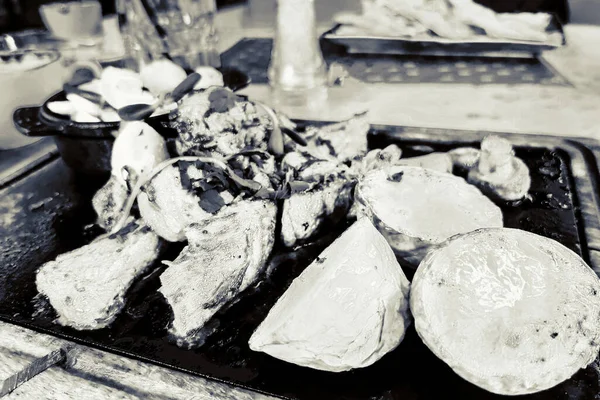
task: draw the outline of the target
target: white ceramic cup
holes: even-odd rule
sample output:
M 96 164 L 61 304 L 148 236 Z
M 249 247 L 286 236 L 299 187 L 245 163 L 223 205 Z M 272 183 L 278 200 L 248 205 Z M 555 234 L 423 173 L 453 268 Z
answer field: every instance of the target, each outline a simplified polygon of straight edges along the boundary
M 12 53 L 0 54 L 3 58 L 0 62 L 0 86 L 3 92 L 0 96 L 0 150 L 12 149 L 24 146 L 40 140 L 40 138 L 33 138 L 22 135 L 13 124 L 13 113 L 17 108 L 25 106 L 41 105 L 50 95 L 60 90 L 68 72 L 59 62 L 60 56 L 58 52 L 52 51 L 27 51 L 17 57 Z

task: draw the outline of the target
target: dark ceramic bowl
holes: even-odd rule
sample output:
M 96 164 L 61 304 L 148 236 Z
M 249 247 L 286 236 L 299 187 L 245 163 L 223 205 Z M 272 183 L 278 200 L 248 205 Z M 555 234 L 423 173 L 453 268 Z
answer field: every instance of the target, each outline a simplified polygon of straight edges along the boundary
M 105 175 L 112 169 L 110 164 L 112 148 L 116 132 L 119 128 L 121 122 L 80 123 L 72 121 L 69 117 L 52 112 L 48 107 L 48 103 L 66 100 L 66 92 L 62 91 L 48 98 L 42 106 L 18 108 L 13 115 L 13 119 L 16 126 L 21 133 L 27 136 L 35 137 L 52 136 L 56 143 L 59 152 L 66 164 L 78 173 L 88 175 Z M 250 78 L 240 71 L 233 69 L 222 69 L 225 86 L 234 91 L 240 90 L 250 85 Z M 175 137 L 176 132 L 168 126 L 168 114 L 153 117 L 145 121 L 165 137 Z

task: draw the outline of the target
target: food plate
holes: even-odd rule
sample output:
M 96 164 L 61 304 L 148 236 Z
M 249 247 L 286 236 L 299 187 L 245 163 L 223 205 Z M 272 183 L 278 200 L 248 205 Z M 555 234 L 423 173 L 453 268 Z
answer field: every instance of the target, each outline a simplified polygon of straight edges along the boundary
M 551 34 L 547 42 L 537 42 L 501 39 L 497 39 L 482 35 L 468 41 L 442 38 L 431 34 L 424 34 L 410 38 L 406 38 L 366 35 L 347 26 L 339 24 L 323 34 L 322 39 L 331 43 L 345 48 L 348 53 L 375 54 L 392 54 L 446 56 L 462 56 L 530 58 L 544 51 L 553 49 L 566 45 L 566 40 L 562 25 L 554 18 L 546 31 Z
M 166 325 L 171 317 L 169 306 L 158 292 L 160 268 L 129 289 L 127 306 L 110 328 L 85 333 L 53 324 L 54 310 L 36 295 L 35 272 L 42 263 L 90 241 L 98 232 L 85 227 L 96 219 L 89 200 L 95 191 L 103 182 L 77 178 L 59 158 L 54 160 L 0 191 L 0 206 L 3 210 L 0 228 L 1 277 L 0 282 L 0 319 L 102 349 L 283 398 L 298 399 L 437 399 L 442 398 L 493 399 L 498 397 L 464 381 L 424 346 L 412 327 L 398 348 L 370 367 L 337 374 L 302 368 L 250 350 L 246 341 L 291 282 L 348 224 L 342 223 L 327 230 L 328 234 L 294 252 L 274 251 L 268 267 L 274 272 L 259 285 L 249 288 L 231 307 L 220 311 L 209 323 L 216 331 L 196 350 L 179 349 L 167 336 Z M 528 165 L 532 173 L 531 200 L 518 204 L 501 204 L 506 226 L 524 229 L 557 240 L 578 253 L 597 271 L 597 267 L 589 255 L 589 239 L 600 225 L 598 205 L 593 196 L 597 189 L 598 171 L 590 151 L 575 142 L 542 136 L 511 136 L 510 140 L 515 144 L 517 153 Z M 397 143 L 408 156 L 478 144 L 487 133 L 374 126 L 368 139 L 372 148 Z M 600 393 L 599 371 L 590 366 L 559 386 L 525 398 L 536 399 L 590 399 Z M 165 258 L 170 259 L 177 255 L 182 246 L 173 244 Z

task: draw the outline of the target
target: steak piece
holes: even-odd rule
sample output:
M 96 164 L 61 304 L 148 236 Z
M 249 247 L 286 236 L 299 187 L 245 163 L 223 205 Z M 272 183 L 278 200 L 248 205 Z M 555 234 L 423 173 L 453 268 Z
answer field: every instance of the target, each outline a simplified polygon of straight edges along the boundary
M 141 216 L 154 231 L 165 240 L 172 242 L 185 241 L 185 229 L 191 224 L 200 222 L 206 219 L 210 219 L 212 215 L 203 209 L 200 204 L 200 199 L 183 185 L 180 172 L 177 166 L 169 166 L 156 175 L 146 186 L 145 191 L 139 194 L 137 198 L 138 205 Z
M 56 260 L 45 263 L 37 272 L 36 283 L 38 291 L 49 299 L 50 303 L 59 315 L 57 322 L 62 325 L 72 327 L 79 330 L 88 330 L 104 328 L 111 324 L 124 306 L 126 291 L 138 277 L 146 272 L 159 255 L 161 244 L 160 239 L 146 226 L 133 222 L 116 234 L 96 240 L 80 248 L 58 256 Z
M 97 221 L 98 225 L 107 230 L 110 230 L 122 216 L 128 197 L 128 191 L 124 186 L 120 184 L 118 179 L 112 174 L 107 183 L 96 192 L 92 199 L 92 204 L 97 216 Z
M 397 346 L 403 339 L 406 328 L 410 323 L 408 306 L 409 284 L 389 245 L 368 219 L 362 218 L 349 228 L 294 280 L 289 288 L 277 302 L 249 340 L 251 350 L 261 351 L 288 362 L 303 366 L 326 371 L 339 372 L 371 365 Z
M 426 257 L 417 270 L 413 280 L 410 302 L 417 332 L 429 349 L 464 379 L 488 391 L 503 395 L 523 395 L 548 389 L 569 378 L 579 370 L 594 361 L 600 348 L 600 281 L 594 272 L 579 256 L 556 241 L 521 230 L 504 228 L 479 230 L 455 237 Z
M 309 147 L 312 148 L 311 153 L 318 158 L 324 159 L 333 156 L 340 162 L 346 162 L 366 154 L 368 146 L 367 140 L 367 136 L 370 126 L 366 115 L 356 116 L 346 121 L 338 123 L 321 126 L 308 126 L 304 135 L 309 143 Z
M 311 238 L 321 230 L 326 221 L 337 222 L 345 217 L 351 205 L 353 182 L 348 182 L 342 177 L 311 191 L 293 194 L 290 198 L 285 200 L 283 204 L 281 237 L 283 244 L 289 248 Z
M 188 241 L 188 245 L 173 262 L 163 261 L 169 266 L 160 277 L 162 286 L 159 290 L 171 306 L 174 314 L 174 319 L 168 331 L 177 339 L 177 345 L 184 347 L 193 347 L 202 343 L 205 333 L 202 329 L 209 319 L 224 305 L 257 280 L 264 267 L 273 247 L 277 207 L 274 203 L 267 201 L 241 201 L 225 208 L 215 216 L 202 222 L 191 225 L 185 230 Z

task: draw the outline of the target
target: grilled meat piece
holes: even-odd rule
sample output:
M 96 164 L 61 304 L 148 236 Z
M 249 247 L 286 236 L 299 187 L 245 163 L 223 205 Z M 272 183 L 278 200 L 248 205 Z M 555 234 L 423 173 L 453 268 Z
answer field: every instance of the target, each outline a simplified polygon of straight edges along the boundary
M 175 166 L 169 166 L 156 175 L 146 186 L 145 191 L 138 195 L 137 200 L 141 216 L 158 235 L 171 242 L 185 241 L 185 229 L 191 224 L 200 222 L 212 216 L 212 215 L 201 207 L 199 198 L 183 186 L 179 169 Z
M 173 262 L 164 262 L 170 267 L 159 277 L 163 286 L 159 289 L 173 309 L 174 319 L 169 331 L 177 340 L 178 345 L 190 347 L 200 344 L 204 335 L 202 328 L 221 307 L 233 299 L 242 291 L 255 282 L 265 266 L 274 244 L 274 233 L 276 218 L 276 205 L 269 201 L 242 201 L 225 208 L 215 216 L 203 222 L 191 225 L 185 232 L 188 239 L 188 245 Z
M 133 222 L 115 235 L 96 240 L 85 246 L 58 256 L 56 260 L 45 263 L 37 272 L 36 283 L 39 292 L 47 297 L 59 316 L 57 322 L 62 325 L 69 326 L 79 330 L 89 330 L 103 328 L 111 324 L 124 306 L 126 292 L 136 278 L 145 273 L 159 255 L 161 240 L 146 226 Z
M 172 115 L 172 125 L 177 129 L 179 136 L 176 143 L 178 153 L 182 155 L 194 155 L 212 153 L 228 156 L 238 153 L 247 147 L 251 147 L 262 150 L 267 150 L 268 132 L 271 126 L 271 121 L 265 114 L 260 112 L 254 104 L 237 96 L 228 89 L 220 87 L 210 87 L 206 91 L 193 93 L 182 99 L 177 110 Z
M 393 144 L 383 149 L 374 149 L 370 151 L 360 160 L 353 161 L 352 166 L 358 176 L 362 176 L 369 171 L 394 165 L 401 159 L 402 151 L 397 145 Z
M 354 171 L 334 157 L 330 155 L 321 160 L 311 152 L 297 150 L 286 155 L 282 161 L 282 169 L 293 178 L 289 179 L 292 184 L 300 184 L 306 188 L 297 192 L 292 191 L 291 196 L 285 200 L 283 205 L 281 238 L 284 245 L 290 247 L 312 238 L 322 227 L 324 223 L 328 221 L 335 223 L 346 216 L 351 204 L 352 196 L 351 192 L 355 182 L 353 175 Z
M 113 225 L 120 219 L 125 204 L 128 198 L 128 191 L 113 174 L 111 176 L 107 183 L 95 193 L 92 199 L 92 205 L 98 217 L 97 220 L 98 225 L 107 230 L 112 229 Z
M 282 223 L 281 238 L 285 246 L 291 247 L 309 239 L 319 232 L 325 222 L 330 221 L 334 223 L 345 217 L 351 205 L 353 182 L 338 178 L 331 182 L 313 190 L 294 194 L 284 201 L 281 223 Z
M 365 115 L 353 117 L 347 121 L 320 127 L 308 127 L 305 136 L 308 140 L 310 150 L 312 155 L 318 158 L 325 159 L 334 156 L 341 162 L 346 162 L 363 155 L 367 153 L 367 136 L 370 126 Z

